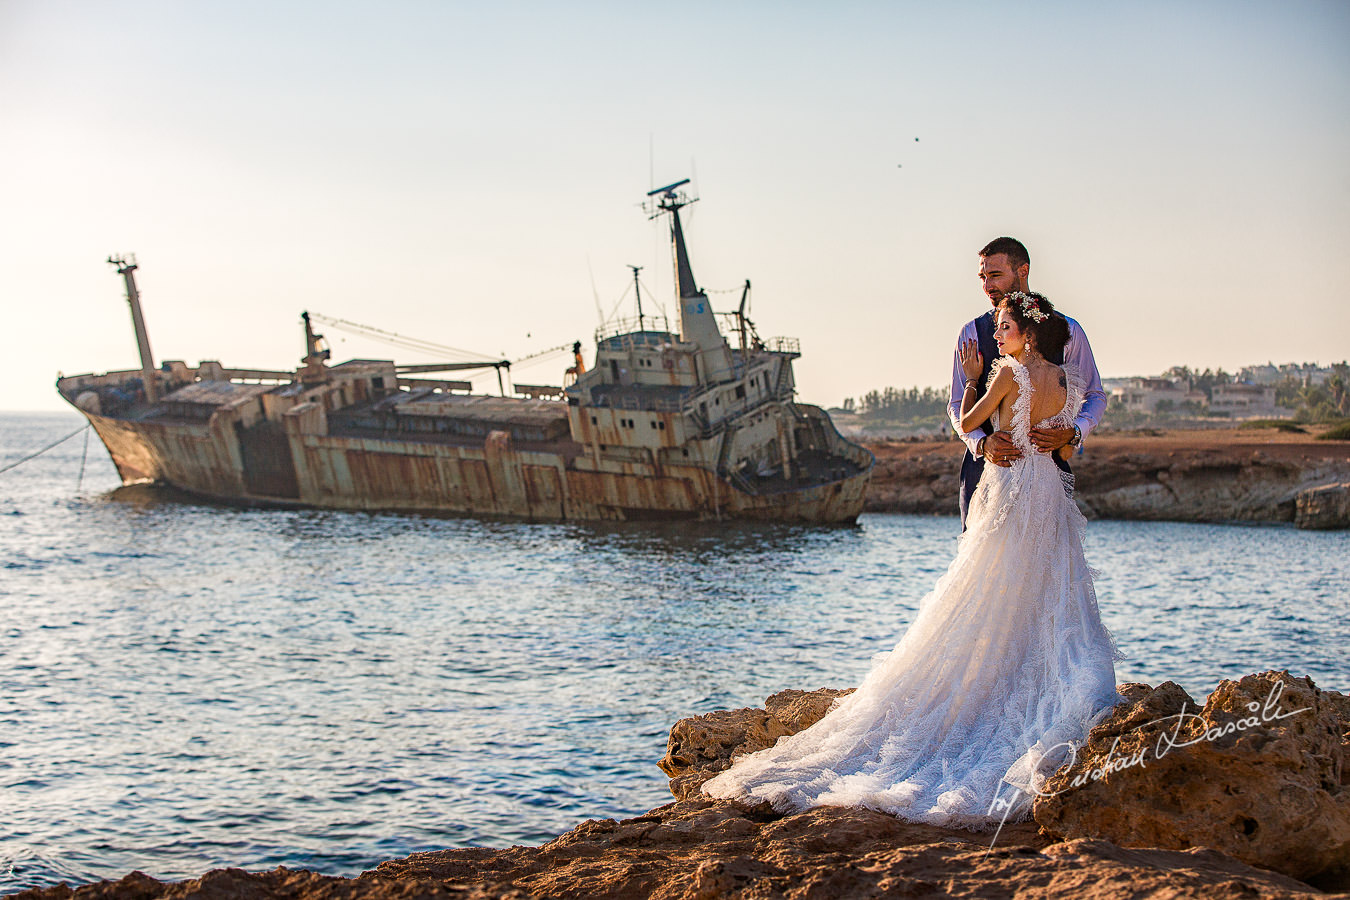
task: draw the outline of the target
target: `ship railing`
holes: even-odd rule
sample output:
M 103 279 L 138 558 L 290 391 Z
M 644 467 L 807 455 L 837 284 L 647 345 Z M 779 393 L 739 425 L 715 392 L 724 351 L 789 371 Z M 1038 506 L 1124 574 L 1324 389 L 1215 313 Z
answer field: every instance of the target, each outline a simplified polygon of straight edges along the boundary
M 782 336 L 778 336 L 767 339 L 766 348 L 772 352 L 800 355 L 800 342 L 798 338 Z
M 678 413 L 684 411 L 681 401 L 673 398 L 651 397 L 643 397 L 631 395 L 621 395 L 619 396 L 606 396 L 597 398 L 596 406 L 635 411 L 674 412 Z
M 732 335 L 739 335 L 741 326 L 742 320 L 739 314 L 735 312 L 714 312 L 714 319 L 719 324 L 719 329 L 724 337 Z
M 662 316 L 643 316 L 640 321 L 637 317 L 615 320 L 596 329 L 595 338 L 597 345 L 603 341 L 612 341 L 617 339 L 625 347 L 654 345 L 668 342 L 673 338 L 668 319 Z
M 221 378 L 231 381 L 262 383 L 289 383 L 295 379 L 295 373 L 290 371 L 251 369 L 227 369 L 221 368 Z

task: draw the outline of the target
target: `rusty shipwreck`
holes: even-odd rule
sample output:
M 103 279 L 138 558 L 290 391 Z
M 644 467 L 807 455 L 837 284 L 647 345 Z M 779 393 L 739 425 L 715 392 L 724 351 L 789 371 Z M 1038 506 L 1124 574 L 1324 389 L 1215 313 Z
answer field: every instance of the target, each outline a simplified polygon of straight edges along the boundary
M 731 346 L 692 271 L 678 211 L 690 202 L 679 183 L 650 193 L 650 213 L 669 217 L 679 298 L 679 332 L 640 311 L 636 322 L 597 331 L 595 366 L 585 368 L 578 343 L 572 383 L 555 389 L 516 385 L 513 397 L 470 394 L 471 383 L 425 378 L 459 368 L 463 364 L 398 366 L 393 361 L 356 359 L 335 365 L 304 314 L 307 353 L 296 371 L 233 369 L 206 360 L 194 368 L 174 360 L 155 367 L 134 281 L 135 260 L 110 259 L 124 277 L 142 363 L 141 369 L 59 378 L 58 392 L 85 415 L 106 446 L 124 483 L 160 482 L 208 499 L 238 503 L 504 516 L 532 520 L 714 519 L 729 518 L 836 523 L 857 519 L 874 460 L 868 451 L 842 438 L 821 408 L 794 402 L 793 362 L 800 353 L 795 339 L 760 340 L 743 315 L 728 324 L 740 346 Z

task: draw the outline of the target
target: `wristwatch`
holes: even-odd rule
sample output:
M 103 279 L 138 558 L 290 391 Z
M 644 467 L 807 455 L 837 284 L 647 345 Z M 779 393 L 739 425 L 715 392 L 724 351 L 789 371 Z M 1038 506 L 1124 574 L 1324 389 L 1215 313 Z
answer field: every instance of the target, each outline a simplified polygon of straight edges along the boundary
M 976 457 L 983 457 L 984 453 L 984 447 L 987 440 L 987 436 L 979 438 L 976 445 Z
M 1073 437 L 1068 441 L 1069 445 L 1077 447 L 1077 446 L 1081 445 L 1082 439 L 1082 432 L 1080 427 L 1076 424 L 1073 427 L 1074 433 Z

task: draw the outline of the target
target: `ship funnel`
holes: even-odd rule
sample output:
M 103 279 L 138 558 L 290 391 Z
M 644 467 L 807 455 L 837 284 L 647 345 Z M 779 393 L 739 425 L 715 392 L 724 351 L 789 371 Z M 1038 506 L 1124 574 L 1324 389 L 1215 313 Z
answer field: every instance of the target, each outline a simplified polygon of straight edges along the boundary
M 681 339 L 686 342 L 698 344 L 702 379 L 713 383 L 729 379 L 733 373 L 730 349 L 721 333 L 706 294 L 698 287 L 693 275 L 678 210 L 692 201 L 676 189 L 689 181 L 685 180 L 653 191 L 647 196 L 660 195 L 654 214 L 669 213 L 680 307 Z

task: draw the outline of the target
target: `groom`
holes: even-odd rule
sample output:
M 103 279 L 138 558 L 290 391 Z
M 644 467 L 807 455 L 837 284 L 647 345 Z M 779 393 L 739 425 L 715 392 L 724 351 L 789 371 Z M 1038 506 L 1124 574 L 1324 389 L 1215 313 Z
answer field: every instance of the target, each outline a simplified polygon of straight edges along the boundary
M 1016 291 L 1028 292 L 1029 253 L 1021 242 L 1009 237 L 998 237 L 979 251 L 980 263 L 978 272 L 984 291 L 995 307 L 966 324 L 958 336 L 955 353 L 949 417 L 955 429 L 967 445 L 961 468 L 960 512 L 963 532 L 970 502 L 986 462 L 1006 467 L 1022 455 L 1006 431 L 995 432 L 989 420 L 971 432 L 963 433 L 959 427 L 962 391 L 966 382 L 959 358 L 959 348 L 966 340 L 977 340 L 984 366 L 978 381 L 979 395 L 985 393 L 992 363 L 1000 355 L 993 336 L 997 306 L 1006 294 Z M 1079 446 L 1090 431 L 1098 425 L 1108 403 L 1087 337 L 1076 321 L 1068 316 L 1069 338 L 1061 358 L 1047 358 L 1056 365 L 1073 364 L 1082 372 L 1087 382 L 1084 401 L 1072 428 L 1034 428 L 1030 439 L 1039 451 L 1052 452 L 1066 445 Z M 1056 454 L 1053 458 L 1063 471 L 1070 473 L 1068 463 Z

